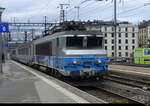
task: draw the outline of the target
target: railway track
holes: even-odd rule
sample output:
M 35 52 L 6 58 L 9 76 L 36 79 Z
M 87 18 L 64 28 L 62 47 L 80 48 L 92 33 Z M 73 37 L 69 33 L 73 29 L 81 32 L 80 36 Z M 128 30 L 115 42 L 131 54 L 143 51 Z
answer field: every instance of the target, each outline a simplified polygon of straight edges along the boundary
M 126 97 L 138 102 L 144 104 L 150 103 L 150 81 L 139 80 L 135 79 L 128 78 L 123 76 L 113 75 L 109 74 L 111 75 L 104 77 L 104 82 L 116 83 L 116 87 L 114 88 L 126 91 L 124 93 L 120 93 L 122 97 L 124 94 L 124 97 Z M 134 96 L 129 96 L 131 95 L 127 93 L 130 92 L 134 94 L 135 96 L 135 98 L 132 97 Z M 112 84 L 109 85 L 111 89 L 111 87 L 110 85 Z M 113 86 L 115 86 L 114 84 Z M 109 88 L 108 86 L 107 88 Z M 109 91 L 111 91 L 110 89 Z M 118 95 L 118 92 L 117 93 Z
M 142 64 L 136 64 L 130 63 L 132 64 L 124 63 L 112 63 L 108 65 L 119 65 L 128 66 L 141 67 L 146 68 L 150 68 L 150 65 Z
M 106 91 L 119 96 L 133 102 L 134 103 L 145 104 L 149 104 L 150 102 L 150 97 L 149 92 L 133 87 L 118 83 L 111 81 L 106 81 L 106 80 L 99 86 L 97 87 Z
M 87 88 L 79 86 L 76 88 L 80 88 L 79 89 L 84 91 L 96 97 L 106 101 L 106 102 L 111 103 L 126 104 L 142 104 L 142 103 L 132 100 L 116 93 L 109 91 L 100 87 L 87 87 L 89 88 L 85 87 Z
M 112 81 L 104 80 L 102 81 L 104 82 L 100 81 L 96 83 L 98 84 L 94 83 L 94 81 L 88 83 L 92 83 L 91 85 L 86 82 L 88 81 L 80 81 L 80 84 L 76 82 L 72 82 L 70 83 L 69 81 L 69 84 L 78 88 L 90 94 L 99 98 L 108 102 L 109 103 L 123 103 L 128 104 L 132 103 L 139 104 L 149 104 L 150 102 L 150 96 L 149 94 L 150 92 L 144 91 L 140 89 L 137 89 L 137 88 L 122 84 Z
M 134 87 L 140 88 L 141 89 L 150 91 L 150 81 L 148 81 L 140 79 L 130 78 L 128 76 L 128 78 L 124 76 L 115 75 L 113 74 L 109 74 L 109 76 L 105 76 L 104 79 L 107 80 L 113 81 L 118 83 L 128 85 Z

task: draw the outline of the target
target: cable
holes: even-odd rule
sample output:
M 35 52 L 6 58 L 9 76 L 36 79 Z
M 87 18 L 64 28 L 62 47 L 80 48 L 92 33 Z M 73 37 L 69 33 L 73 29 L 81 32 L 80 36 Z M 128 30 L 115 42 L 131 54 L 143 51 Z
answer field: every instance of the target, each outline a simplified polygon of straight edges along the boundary
M 84 12 L 84 14 L 88 13 L 88 12 L 92 12 L 92 14 L 98 11 L 93 11 L 96 10 L 101 7 L 98 7 L 90 11 Z M 104 8 L 103 8 L 99 10 L 104 12 L 106 9 L 111 7 L 111 5 L 109 6 L 107 8 L 107 6 Z M 83 14 L 79 14 L 82 15 L 83 15 Z
M 81 12 L 80 11 L 80 16 L 81 16 L 87 13 L 91 12 L 93 14 L 93 11 L 94 11 L 94 14 L 96 11 L 95 12 L 94 10 L 97 10 L 99 8 L 101 8 L 99 7 L 101 6 L 97 7 L 93 9 L 90 8 L 90 10 L 85 10 L 87 11 L 83 13 Z M 94 3 L 90 3 L 88 4 L 85 6 L 84 7 L 84 8 L 88 6 L 90 4 L 90 7 L 92 4 L 92 7 Z M 110 7 L 111 6 L 107 7 L 106 7 L 101 10 L 101 11 L 105 10 L 105 9 Z M 85 17 L 84 15 L 84 18 L 88 16 L 90 15 L 86 15 Z M 104 6 L 103 3 L 102 5 Z M 95 3 L 97 3 L 96 1 Z M 83 8 L 82 7 L 82 9 L 83 9 Z
M 119 18 L 119 15 L 123 15 L 127 13 L 135 10 L 140 9 L 144 7 L 144 5 L 131 9 L 123 11 L 117 14 Z M 113 17 L 114 16 L 111 16 L 102 18 L 103 19 L 105 19 Z

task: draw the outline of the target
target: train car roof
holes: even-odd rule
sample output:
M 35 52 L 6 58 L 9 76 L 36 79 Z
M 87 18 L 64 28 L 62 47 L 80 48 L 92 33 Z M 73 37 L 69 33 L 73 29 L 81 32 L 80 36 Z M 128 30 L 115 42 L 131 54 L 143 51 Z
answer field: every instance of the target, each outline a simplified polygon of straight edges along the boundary
M 45 43 L 55 38 L 63 37 L 72 36 L 77 36 L 81 35 L 84 36 L 91 35 L 100 37 L 104 37 L 104 35 L 99 31 L 64 31 L 62 32 L 58 32 L 48 36 L 42 38 L 37 40 L 33 41 L 34 44 L 38 44 Z
M 17 48 L 22 48 L 26 47 L 26 48 L 30 46 L 31 44 L 32 46 L 32 41 L 28 42 L 27 42 L 19 44 Z

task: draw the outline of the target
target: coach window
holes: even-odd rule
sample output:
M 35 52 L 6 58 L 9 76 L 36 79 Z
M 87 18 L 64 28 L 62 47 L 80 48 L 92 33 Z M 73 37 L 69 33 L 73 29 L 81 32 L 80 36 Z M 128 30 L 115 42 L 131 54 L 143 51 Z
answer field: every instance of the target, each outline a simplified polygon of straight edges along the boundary
M 145 49 L 144 53 L 145 53 L 146 56 L 150 56 L 150 49 Z
M 46 43 L 36 45 L 36 55 L 43 56 L 52 56 L 52 43 L 50 42 Z
M 136 55 L 137 54 L 141 54 L 142 52 L 142 50 L 135 50 Z
M 57 38 L 57 48 L 59 48 L 59 38 Z
M 16 50 L 13 50 L 12 53 L 14 55 L 16 55 Z
M 83 48 L 83 39 L 85 38 L 81 37 L 67 37 L 67 43 L 66 41 L 67 45 L 66 43 L 67 47 L 68 48 Z
M 102 45 L 103 41 L 103 38 L 99 37 L 88 37 L 87 42 L 87 48 L 102 48 L 102 47 L 103 43 Z

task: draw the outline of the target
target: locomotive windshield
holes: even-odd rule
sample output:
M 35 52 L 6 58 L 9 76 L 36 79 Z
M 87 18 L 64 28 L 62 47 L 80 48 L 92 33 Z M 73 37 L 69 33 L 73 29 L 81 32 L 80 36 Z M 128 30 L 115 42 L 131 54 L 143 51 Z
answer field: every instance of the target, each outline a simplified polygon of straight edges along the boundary
M 67 37 L 67 41 L 66 44 L 67 48 L 71 48 L 82 49 L 87 49 L 98 48 L 102 48 L 103 38 L 97 37 L 89 37 L 85 36 L 87 37 Z
M 102 38 L 96 37 L 88 37 L 87 42 L 87 48 L 102 48 Z
M 67 37 L 67 47 L 81 48 L 82 48 L 83 42 L 83 37 Z

